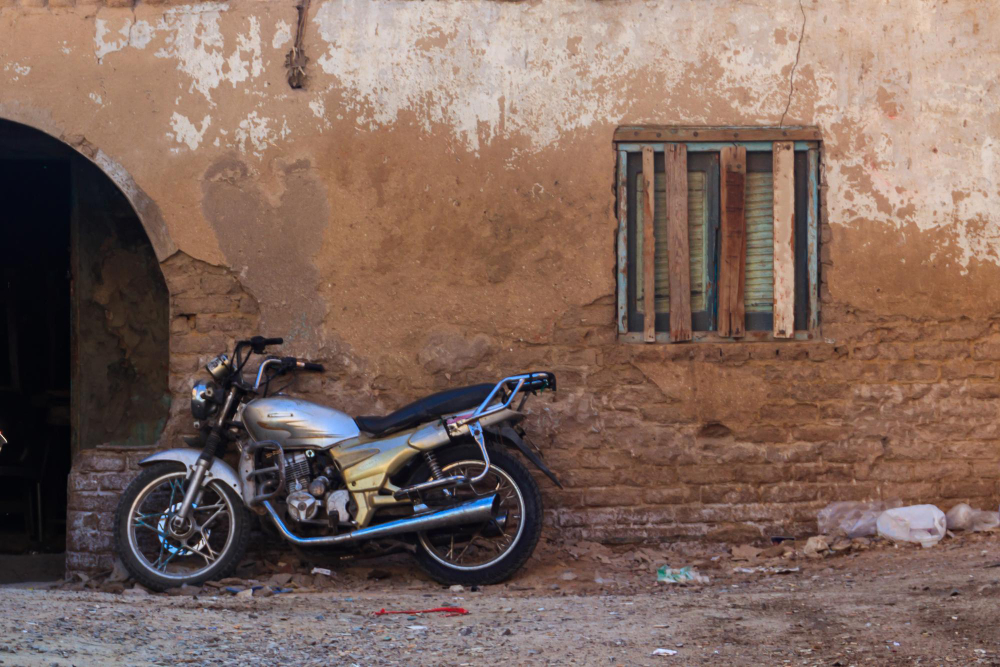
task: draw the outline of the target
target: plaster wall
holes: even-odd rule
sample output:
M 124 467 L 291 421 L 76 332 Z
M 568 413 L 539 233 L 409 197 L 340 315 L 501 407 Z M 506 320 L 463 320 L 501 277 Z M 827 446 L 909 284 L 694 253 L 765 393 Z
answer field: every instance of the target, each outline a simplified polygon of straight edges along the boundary
M 994 206 L 1000 125 L 1000 6 L 972 1 L 606 2 L 555 0 L 544 2 L 313 1 L 305 25 L 306 85 L 291 90 L 284 63 L 296 32 L 296 3 L 241 0 L 180 5 L 171 2 L 0 0 L 0 116 L 37 127 L 76 146 L 117 179 L 142 218 L 172 290 L 171 383 L 176 401 L 161 447 L 183 427 L 185 391 L 200 363 L 257 324 L 262 334 L 286 336 L 288 352 L 328 363 L 328 377 L 305 380 L 302 389 L 351 411 L 389 410 L 427 391 L 539 366 L 559 373 L 561 392 L 553 403 L 535 402 L 532 428 L 570 488 L 548 495 L 551 524 L 566 534 L 615 539 L 727 536 L 803 526 L 830 499 L 881 497 L 996 505 L 1000 330 L 1000 226 Z M 620 124 L 815 125 L 822 131 L 821 332 L 814 342 L 642 346 L 617 342 L 614 325 L 615 247 L 613 130 Z

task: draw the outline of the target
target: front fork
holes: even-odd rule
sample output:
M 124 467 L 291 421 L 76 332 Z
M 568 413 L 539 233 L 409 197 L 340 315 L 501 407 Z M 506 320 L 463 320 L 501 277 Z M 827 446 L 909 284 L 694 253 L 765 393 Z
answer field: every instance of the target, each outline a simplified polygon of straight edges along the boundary
M 181 506 L 170 520 L 169 525 L 172 532 L 179 535 L 189 533 L 192 523 L 189 518 L 192 509 L 203 491 L 202 487 L 215 458 L 224 452 L 220 451 L 224 446 L 223 433 L 230 412 L 237 397 L 235 386 L 229 391 L 219 416 L 206 440 L 204 449 L 187 477 L 187 488 Z

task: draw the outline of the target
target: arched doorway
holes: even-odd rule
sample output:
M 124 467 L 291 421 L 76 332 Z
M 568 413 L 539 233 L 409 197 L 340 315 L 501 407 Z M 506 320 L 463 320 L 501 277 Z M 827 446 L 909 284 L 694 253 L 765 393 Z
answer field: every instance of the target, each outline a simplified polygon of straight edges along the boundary
M 57 556 L 23 558 L 27 554 L 58 554 L 66 548 L 67 477 L 74 455 L 85 449 L 151 444 L 159 437 L 168 416 L 168 293 L 157 259 L 140 221 L 126 197 L 99 167 L 57 139 L 21 124 L 0 120 L 0 428 L 8 442 L 0 452 L 0 552 L 10 559 L 0 579 L 39 579 L 39 565 L 63 575 Z

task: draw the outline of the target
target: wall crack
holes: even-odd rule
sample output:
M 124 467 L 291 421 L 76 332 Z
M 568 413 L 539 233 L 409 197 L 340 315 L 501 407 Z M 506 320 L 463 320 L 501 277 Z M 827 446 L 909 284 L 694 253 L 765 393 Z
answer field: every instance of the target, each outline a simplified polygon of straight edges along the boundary
M 789 89 L 786 105 L 779 122 L 779 127 L 783 127 L 785 118 L 789 110 L 794 92 L 794 80 L 795 74 L 800 58 L 802 45 L 805 39 L 806 17 L 802 0 L 799 0 L 799 6 L 802 16 L 802 20 L 795 60 L 790 74 Z

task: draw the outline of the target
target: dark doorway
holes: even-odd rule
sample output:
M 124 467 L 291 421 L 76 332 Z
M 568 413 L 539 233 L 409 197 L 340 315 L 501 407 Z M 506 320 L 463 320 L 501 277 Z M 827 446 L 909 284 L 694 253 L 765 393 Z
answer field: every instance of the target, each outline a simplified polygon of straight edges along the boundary
M 65 530 L 66 480 L 70 466 L 70 216 L 70 165 L 66 159 L 0 159 L 0 315 L 0 430 L 9 442 L 0 453 L 0 551 L 24 552 L 30 548 L 60 549 Z
M 139 220 L 125 196 L 99 168 L 67 146 L 45 134 L 19 124 L 0 120 L 0 430 L 8 442 L 0 452 L 0 554 L 60 553 L 66 548 L 67 478 L 75 455 L 85 448 L 147 446 L 155 444 L 168 414 L 168 295 L 156 258 Z

